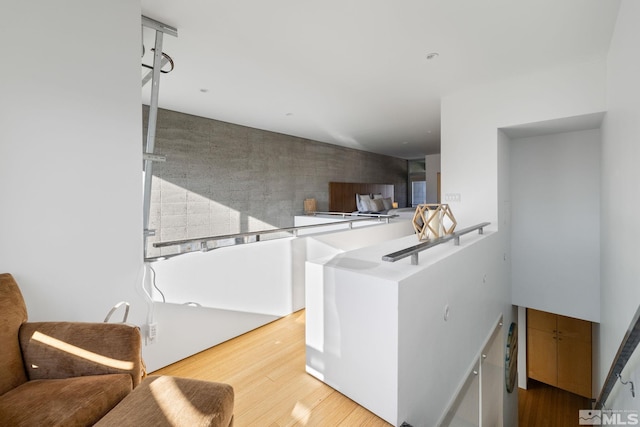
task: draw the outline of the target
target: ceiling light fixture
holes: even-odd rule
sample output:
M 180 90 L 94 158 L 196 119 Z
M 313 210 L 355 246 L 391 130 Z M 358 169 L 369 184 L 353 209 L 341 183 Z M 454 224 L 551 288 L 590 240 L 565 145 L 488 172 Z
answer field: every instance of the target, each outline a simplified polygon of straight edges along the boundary
M 427 60 L 431 60 L 435 59 L 439 57 L 439 53 L 435 52 L 431 52 L 433 53 L 428 53 L 426 56 Z

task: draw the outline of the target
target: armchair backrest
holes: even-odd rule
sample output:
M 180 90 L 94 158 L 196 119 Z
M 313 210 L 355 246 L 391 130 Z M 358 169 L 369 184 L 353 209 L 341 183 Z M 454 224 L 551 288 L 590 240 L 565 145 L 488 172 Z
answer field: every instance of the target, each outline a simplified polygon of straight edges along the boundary
M 11 274 L 0 274 L 0 395 L 26 382 L 27 380 L 23 362 L 19 340 L 19 330 L 21 325 L 27 321 L 27 310 L 23 297 L 17 284 Z

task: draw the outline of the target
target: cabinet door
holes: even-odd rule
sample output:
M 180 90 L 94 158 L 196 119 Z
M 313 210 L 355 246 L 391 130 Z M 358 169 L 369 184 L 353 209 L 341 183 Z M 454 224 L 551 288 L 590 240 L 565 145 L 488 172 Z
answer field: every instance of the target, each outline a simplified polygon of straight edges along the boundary
M 557 318 L 557 324 L 558 334 L 562 336 L 579 339 L 583 341 L 591 342 L 591 322 L 569 317 L 558 315 Z
M 532 328 L 528 328 L 527 347 L 527 365 L 528 377 L 545 383 L 553 386 L 557 386 L 557 342 L 555 333 Z
M 558 316 L 558 387 L 576 394 L 590 398 L 592 397 L 592 355 L 591 322 L 562 316 Z
M 556 331 L 557 322 L 556 320 L 558 315 L 550 313 L 537 310 L 533 309 L 527 309 L 527 327 L 549 332 L 554 334 Z

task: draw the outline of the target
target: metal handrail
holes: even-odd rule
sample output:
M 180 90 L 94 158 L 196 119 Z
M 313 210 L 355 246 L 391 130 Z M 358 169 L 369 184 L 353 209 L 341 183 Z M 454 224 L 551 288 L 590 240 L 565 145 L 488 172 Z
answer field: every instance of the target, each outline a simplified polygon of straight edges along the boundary
M 618 378 L 622 382 L 620 376 L 627 363 L 638 346 L 640 342 L 640 306 L 639 306 L 627 330 L 612 364 L 600 394 L 595 404 L 595 409 L 604 408 L 604 404 L 608 398 Z M 633 394 L 633 384 L 631 390 Z
M 352 213 L 332 212 L 331 215 L 352 216 L 356 216 L 357 218 L 340 221 L 280 228 L 221 235 L 210 236 L 170 241 L 153 243 L 153 247 L 158 248 L 187 245 L 199 245 L 198 249 L 192 249 L 175 254 L 146 258 L 147 261 L 156 259 L 165 258 L 189 252 L 198 251 L 206 251 L 227 245 L 211 247 L 206 243 L 225 240 L 233 240 L 232 245 L 256 242 L 260 240 L 260 236 L 264 235 L 289 232 L 296 236 L 298 235 L 298 231 L 316 228 L 347 224 L 352 228 L 354 222 L 367 221 L 374 219 L 383 220 L 387 223 L 398 215 L 374 214 L 358 214 Z M 329 214 L 321 212 L 315 212 L 310 215 L 321 214 Z M 255 240 L 250 239 L 255 236 Z
M 400 215 L 394 215 L 374 213 L 367 213 L 353 212 L 349 213 L 343 212 L 328 212 L 315 211 L 307 214 L 310 216 L 324 215 L 333 216 L 339 216 L 343 217 L 352 216 L 362 217 L 377 218 L 392 218 Z
M 418 265 L 418 253 L 432 247 L 437 246 L 448 241 L 453 240 L 455 245 L 458 246 L 460 242 L 460 236 L 467 234 L 478 229 L 479 234 L 483 234 L 483 228 L 491 224 L 488 222 L 484 222 L 474 226 L 431 240 L 383 256 L 381 260 L 389 262 L 395 262 L 405 258 L 411 256 L 411 265 Z

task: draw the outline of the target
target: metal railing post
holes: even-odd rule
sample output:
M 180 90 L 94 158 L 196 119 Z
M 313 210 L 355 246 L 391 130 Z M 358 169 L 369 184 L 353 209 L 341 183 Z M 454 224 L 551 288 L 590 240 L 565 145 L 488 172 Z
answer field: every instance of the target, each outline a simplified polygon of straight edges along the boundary
M 460 242 L 460 237 L 475 230 L 481 230 L 490 224 L 488 221 L 447 235 L 442 236 L 432 240 L 428 240 L 424 242 L 396 252 L 382 256 L 382 261 L 395 262 L 410 256 L 412 261 L 412 265 L 417 265 L 417 261 L 414 264 L 414 255 L 416 260 L 417 260 L 417 253 L 446 242 L 450 240 L 454 240 L 454 245 L 459 246 Z
M 155 39 L 153 68 L 151 72 L 151 91 L 147 127 L 147 134 L 144 152 L 143 172 L 144 176 L 143 191 L 143 252 L 146 259 L 148 237 L 154 235 L 153 231 L 149 229 L 151 196 L 151 189 L 152 185 L 155 138 L 157 121 L 160 77 L 161 69 L 164 63 L 162 50 L 163 42 L 163 36 L 165 33 L 177 37 L 177 29 L 146 17 L 142 15 L 141 22 L 143 27 L 147 27 L 155 30 Z M 146 82 L 144 78 L 142 82 L 143 87 Z M 148 82 L 148 75 L 146 78 Z

